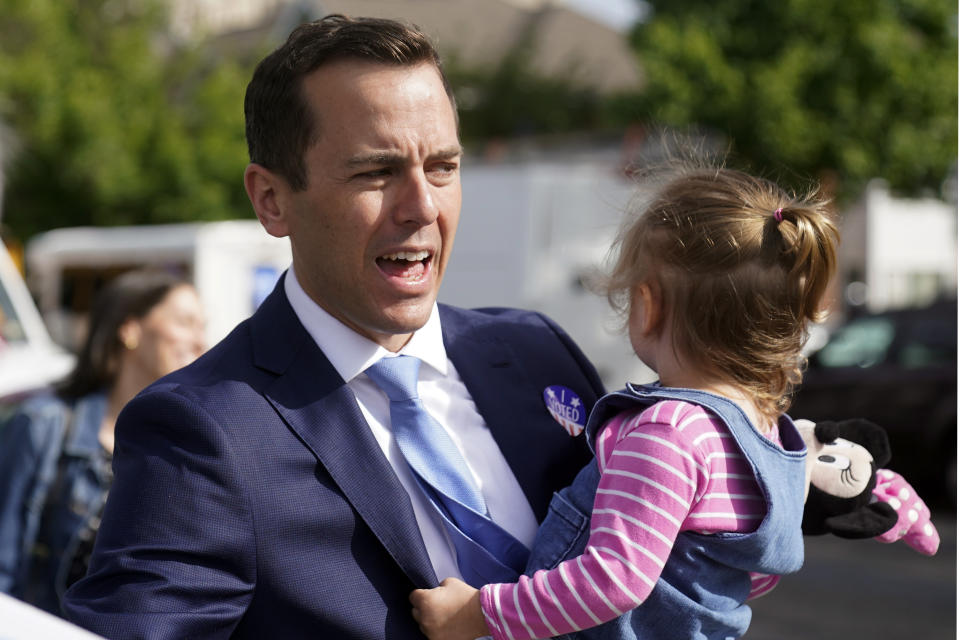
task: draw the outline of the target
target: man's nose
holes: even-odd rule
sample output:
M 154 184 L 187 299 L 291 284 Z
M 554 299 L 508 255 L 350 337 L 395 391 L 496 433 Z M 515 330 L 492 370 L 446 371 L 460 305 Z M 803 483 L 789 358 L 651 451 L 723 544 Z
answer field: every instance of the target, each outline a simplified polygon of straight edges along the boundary
M 413 170 L 408 173 L 406 178 L 401 185 L 395 204 L 395 217 L 398 224 L 415 223 L 420 226 L 425 226 L 433 223 L 439 215 L 439 210 L 435 202 L 434 189 L 422 170 Z

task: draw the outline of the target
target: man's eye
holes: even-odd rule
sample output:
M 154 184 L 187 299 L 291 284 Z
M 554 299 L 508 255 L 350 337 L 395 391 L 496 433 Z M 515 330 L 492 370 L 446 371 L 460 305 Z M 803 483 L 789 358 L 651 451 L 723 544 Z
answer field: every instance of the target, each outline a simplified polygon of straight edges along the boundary
M 458 170 L 458 165 L 453 163 L 446 163 L 437 165 L 431 168 L 431 171 L 438 173 L 452 173 Z

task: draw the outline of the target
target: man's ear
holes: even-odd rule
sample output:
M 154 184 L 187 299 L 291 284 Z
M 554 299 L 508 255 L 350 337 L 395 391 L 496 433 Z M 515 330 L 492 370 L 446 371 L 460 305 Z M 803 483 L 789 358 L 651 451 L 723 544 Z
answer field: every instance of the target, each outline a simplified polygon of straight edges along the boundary
M 282 194 L 289 189 L 283 177 L 256 163 L 249 163 L 246 168 L 244 174 L 244 185 L 255 212 L 264 229 L 271 235 L 277 237 L 286 237 L 290 231 Z
M 658 288 L 653 285 L 646 283 L 636 285 L 635 295 L 639 297 L 642 307 L 641 331 L 642 335 L 648 335 L 659 331 L 662 321 L 663 310 L 662 306 L 662 302 Z

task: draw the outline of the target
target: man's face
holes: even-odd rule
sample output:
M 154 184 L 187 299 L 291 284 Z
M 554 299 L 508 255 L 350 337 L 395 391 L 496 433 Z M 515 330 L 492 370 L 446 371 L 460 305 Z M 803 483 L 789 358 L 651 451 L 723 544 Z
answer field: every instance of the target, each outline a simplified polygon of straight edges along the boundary
M 410 67 L 397 67 L 347 60 L 321 67 L 303 80 L 303 92 L 318 127 L 319 138 L 304 154 L 308 188 L 301 192 L 285 191 L 277 196 L 291 237 L 295 272 L 304 289 L 322 308 L 354 330 L 394 352 L 405 344 L 411 333 L 425 324 L 435 301 L 452 247 L 461 207 L 460 166 L 461 152 L 453 110 L 436 67 L 426 64 Z

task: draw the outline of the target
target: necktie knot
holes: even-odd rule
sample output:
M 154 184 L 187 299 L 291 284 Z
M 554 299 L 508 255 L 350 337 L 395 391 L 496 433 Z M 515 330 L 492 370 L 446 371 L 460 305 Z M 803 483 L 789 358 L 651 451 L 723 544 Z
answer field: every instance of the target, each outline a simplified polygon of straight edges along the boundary
M 417 385 L 419 369 L 421 362 L 418 358 L 410 356 L 393 357 L 383 358 L 369 367 L 366 371 L 367 375 L 380 387 L 391 401 L 401 401 L 418 398 Z

